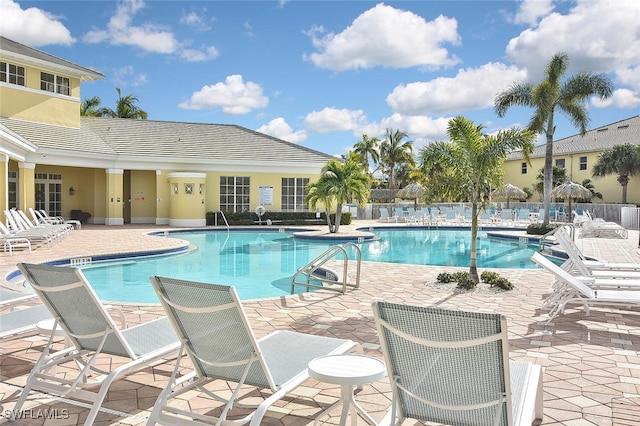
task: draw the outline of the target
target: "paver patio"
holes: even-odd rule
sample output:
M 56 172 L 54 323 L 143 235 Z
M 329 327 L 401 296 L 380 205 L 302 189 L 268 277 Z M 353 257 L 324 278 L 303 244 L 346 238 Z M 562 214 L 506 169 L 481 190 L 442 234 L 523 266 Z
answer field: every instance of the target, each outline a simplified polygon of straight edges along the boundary
M 552 276 L 544 271 L 535 269 L 500 269 L 499 273 L 514 283 L 515 289 L 509 292 L 484 287 L 468 292 L 460 292 L 449 286 L 435 284 L 437 274 L 454 268 L 363 262 L 360 288 L 344 295 L 320 292 L 243 303 L 258 337 L 276 329 L 292 329 L 297 331 L 352 339 L 362 343 L 367 355 L 381 357 L 371 309 L 371 301 L 383 299 L 400 303 L 430 305 L 456 309 L 498 312 L 508 316 L 511 358 L 533 361 L 544 367 L 544 425 L 630 425 L 640 422 L 640 307 L 594 307 L 588 318 L 581 309 L 571 307 L 552 324 L 546 325 L 546 311 L 540 308 L 542 297 L 550 291 Z M 170 238 L 146 236 L 146 232 L 165 228 L 143 225 L 116 227 L 88 225 L 52 248 L 40 247 L 32 253 L 0 254 L 0 273 L 4 276 L 15 269 L 16 261 L 41 262 L 81 255 L 139 251 L 185 244 Z M 143 424 L 171 371 L 172 363 L 168 362 L 114 384 L 95 425 Z M 0 410 L 10 410 L 15 402 L 17 393 L 46 342 L 47 337 L 36 335 L 3 343 L 0 352 Z M 320 383 L 310 379 L 294 393 L 295 397 L 286 397 L 270 411 L 264 425 L 310 425 L 322 410 L 337 400 L 340 393 L 339 386 Z M 89 409 L 78 404 L 43 396 L 31 396 L 25 408 L 34 419 L 23 418 L 14 423 L 22 425 L 81 425 Z M 580 238 L 576 242 L 585 254 L 614 262 L 640 262 L 638 254 L 638 231 L 630 231 L 628 239 Z M 386 378 L 362 389 L 355 397 L 374 419 L 380 420 L 390 404 L 390 387 Z M 129 324 L 164 315 L 159 305 L 121 305 Z M 193 407 L 206 411 L 212 406 L 211 401 L 199 395 L 187 401 Z M 337 425 L 339 413 L 337 409 L 324 423 Z M 59 418 L 46 420 L 48 413 Z M 373 222 L 358 222 L 359 227 Z

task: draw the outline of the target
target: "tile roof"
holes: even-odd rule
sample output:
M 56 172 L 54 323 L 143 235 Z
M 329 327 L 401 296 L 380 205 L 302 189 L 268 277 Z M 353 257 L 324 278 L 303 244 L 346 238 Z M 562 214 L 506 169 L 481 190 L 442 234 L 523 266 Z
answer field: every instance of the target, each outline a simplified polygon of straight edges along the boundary
M 611 148 L 615 145 L 621 145 L 627 143 L 640 145 L 640 116 L 636 116 L 599 127 L 589 131 L 583 137 L 578 134 L 565 138 L 553 141 L 553 152 L 555 156 L 593 152 L 599 152 Z M 545 157 L 546 143 L 536 147 L 530 158 Z M 508 160 L 520 159 L 522 158 L 519 152 L 514 152 L 508 155 Z
M 274 165 L 288 163 L 324 165 L 333 156 L 235 125 L 196 123 L 110 118 L 81 117 L 81 128 L 72 128 L 4 118 L 0 118 L 0 124 L 35 144 L 39 151 L 57 152 L 58 154 L 111 156 L 115 159 L 127 159 L 141 163 L 157 161 L 198 163 L 202 164 L 228 162 L 239 164 L 254 163 L 261 163 Z
M 32 58 L 41 63 L 47 63 L 55 67 L 62 67 L 84 81 L 97 80 L 104 78 L 103 74 L 94 70 L 84 67 L 33 48 L 27 46 L 5 37 L 0 36 L 0 57 L 10 57 L 19 58 L 28 63 Z

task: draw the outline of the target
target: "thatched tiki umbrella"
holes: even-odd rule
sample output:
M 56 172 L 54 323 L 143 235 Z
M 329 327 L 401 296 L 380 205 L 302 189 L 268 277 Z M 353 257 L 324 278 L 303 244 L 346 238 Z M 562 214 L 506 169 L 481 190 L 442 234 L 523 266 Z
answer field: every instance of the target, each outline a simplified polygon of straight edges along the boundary
M 589 199 L 592 197 L 592 192 L 580 184 L 569 181 L 558 186 L 552 190 L 552 195 L 559 198 L 568 199 L 568 220 L 571 220 L 571 215 L 572 211 L 571 206 L 572 198 L 576 198 Z
M 509 208 L 509 202 L 510 198 L 523 198 L 527 196 L 526 192 L 518 187 L 508 183 L 503 188 L 497 189 L 492 192 L 492 195 L 506 197 L 507 199 L 507 208 Z
M 417 207 L 417 199 L 422 197 L 425 192 L 425 188 L 420 184 L 414 182 L 399 190 L 396 195 L 401 198 L 406 199 L 414 199 L 414 207 Z

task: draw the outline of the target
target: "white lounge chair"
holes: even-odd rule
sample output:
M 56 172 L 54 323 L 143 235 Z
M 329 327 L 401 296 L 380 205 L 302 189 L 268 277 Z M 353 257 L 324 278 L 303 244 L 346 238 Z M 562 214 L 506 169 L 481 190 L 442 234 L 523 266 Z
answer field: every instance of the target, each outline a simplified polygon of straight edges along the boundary
M 572 303 L 582 304 L 585 314 L 589 316 L 589 305 L 597 303 L 610 304 L 621 304 L 631 306 L 640 306 L 640 292 L 635 289 L 624 288 L 608 289 L 599 289 L 590 287 L 589 285 L 552 262 L 540 253 L 534 253 L 531 259 L 538 265 L 543 267 L 554 275 L 556 279 L 556 284 L 554 290 L 553 304 L 545 303 L 544 306 L 550 308 L 548 323 L 559 315 L 563 313 L 567 304 Z
M 600 218 L 597 218 L 592 220 L 584 222 L 582 225 L 581 238 L 588 238 L 596 237 L 603 238 L 621 238 L 625 239 L 628 238 L 628 230 L 615 222 L 607 222 Z
M 4 224 L 0 222 L 0 242 L 3 246 L 4 253 L 8 251 L 11 257 L 16 249 L 27 249 L 30 254 L 32 250 L 31 242 L 28 237 L 23 237 L 13 234 L 9 230 Z
M 298 333 L 291 331 L 277 331 L 260 339 L 256 339 L 234 288 L 225 286 L 159 277 L 153 276 L 151 282 L 183 344 L 173 373 L 167 386 L 159 396 L 147 424 L 213 424 L 243 424 L 260 425 L 263 417 L 270 406 L 297 387 L 309 377 L 307 369 L 308 362 L 319 356 L 344 353 L 355 349 L 361 351 L 360 345 L 349 340 Z M 221 413 L 217 416 L 195 413 L 184 408 L 184 403 L 170 404 L 170 400 L 181 395 L 190 394 L 201 389 L 211 397 L 224 403 Z M 269 390 L 272 394 L 243 417 L 232 421 L 227 418 L 229 412 L 236 404 L 242 406 L 239 402 L 240 393 L 246 386 Z M 217 380 L 235 383 L 235 388 L 230 395 L 222 396 L 211 390 L 204 388 L 206 384 Z M 178 376 L 182 356 L 188 356 L 194 369 L 190 374 Z
M 34 210 L 33 214 L 40 219 L 41 222 L 44 221 L 48 223 L 61 224 L 66 224 L 70 225 L 79 231 L 81 228 L 81 221 L 72 219 L 66 219 L 61 216 L 57 216 L 53 217 L 48 215 L 48 214 L 45 210 L 41 209 L 42 210 Z
M 568 234 L 562 228 L 558 228 L 553 234 L 559 244 L 567 255 L 568 259 L 563 266 L 563 269 L 573 272 L 577 275 L 596 278 L 629 279 L 640 280 L 640 263 L 613 263 L 590 260 L 585 257 Z
M 93 403 L 84 424 L 88 426 L 93 424 L 111 384 L 116 380 L 173 356 L 179 348 L 180 344 L 171 326 L 169 319 L 165 317 L 121 330 L 102 304 L 80 270 L 75 268 L 19 263 L 18 267 L 56 321 L 49 341 L 28 377 L 24 388 L 12 412 L 18 414 L 32 390 L 69 398 L 75 398 Z M 57 324 L 62 328 L 73 346 L 51 353 L 51 345 Z M 99 355 L 111 355 L 119 357 L 115 363 L 95 363 Z M 64 377 L 56 376 L 53 371 L 61 364 L 69 365 L 69 371 Z M 72 367 L 78 371 L 74 378 Z
M 509 360 L 507 327 L 506 316 L 490 313 L 454 311 L 433 307 L 420 307 L 377 301 L 373 303 L 374 316 L 392 387 L 392 406 L 381 424 L 400 424 L 408 418 L 441 424 L 466 425 L 531 425 L 534 419 L 542 419 L 542 383 L 541 366 L 527 362 Z
M 28 227 L 28 225 L 24 224 L 22 218 L 12 210 L 5 210 L 5 216 L 10 228 L 10 231 L 14 236 L 28 238 L 31 243 L 38 242 L 46 242 L 48 246 L 56 242 L 57 235 L 49 230 L 35 229 Z
M 29 294 L 11 290 L 0 289 L 0 309 L 2 313 L 0 316 L 0 341 L 8 340 L 13 338 L 22 337 L 26 335 L 35 333 L 37 329 L 37 323 L 42 320 L 52 318 L 48 310 L 42 305 L 23 307 L 23 305 L 37 299 L 37 295 L 33 294 Z

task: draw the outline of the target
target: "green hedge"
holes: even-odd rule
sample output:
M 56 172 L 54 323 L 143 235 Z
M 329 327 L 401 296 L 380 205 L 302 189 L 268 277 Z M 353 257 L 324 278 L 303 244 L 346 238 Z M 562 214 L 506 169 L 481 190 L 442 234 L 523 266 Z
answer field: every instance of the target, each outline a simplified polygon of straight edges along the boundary
M 320 218 L 316 218 L 316 212 L 274 212 L 268 211 L 260 218 L 253 212 L 244 212 L 240 213 L 232 212 L 223 212 L 229 225 L 238 226 L 244 226 L 259 225 L 259 223 L 266 224 L 267 220 L 271 220 L 273 225 L 327 225 L 325 212 L 320 214 Z M 341 225 L 349 225 L 352 221 L 351 212 L 343 212 L 341 216 Z M 209 210 L 206 214 L 206 224 L 210 226 L 214 225 L 216 213 Z M 221 216 L 218 216 L 218 225 L 224 225 L 224 221 Z M 335 219 L 335 215 L 331 215 L 332 223 Z

